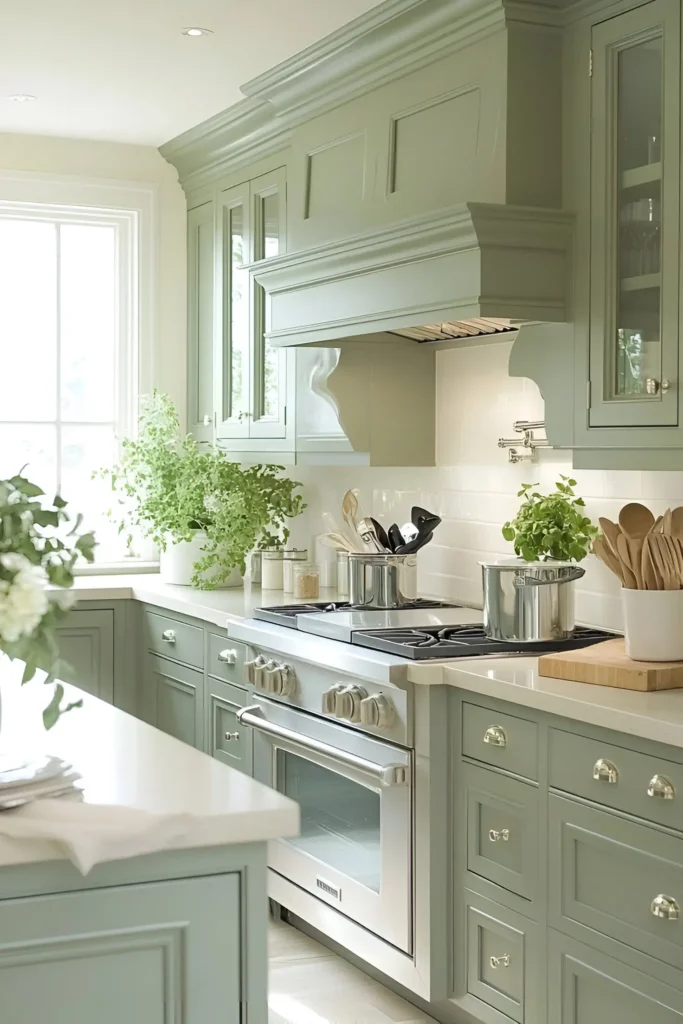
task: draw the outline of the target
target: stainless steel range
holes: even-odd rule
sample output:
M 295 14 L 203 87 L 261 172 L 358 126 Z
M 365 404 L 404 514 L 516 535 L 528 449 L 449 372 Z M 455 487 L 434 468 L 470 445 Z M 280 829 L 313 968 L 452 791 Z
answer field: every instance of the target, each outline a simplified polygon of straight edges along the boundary
M 551 645 L 508 645 L 487 640 L 477 611 L 435 602 L 419 601 L 409 608 L 392 611 L 372 611 L 341 604 L 296 605 L 257 609 L 255 619 L 230 625 L 230 635 L 249 644 L 254 654 L 245 665 L 246 680 L 254 687 L 254 702 L 237 713 L 241 725 L 254 731 L 254 776 L 300 802 L 302 814 L 301 836 L 272 844 L 269 855 L 273 894 L 299 915 L 331 933 L 334 923 L 329 914 L 321 925 L 317 906 L 331 908 L 357 930 L 337 930 L 340 940 L 374 963 L 382 946 L 368 950 L 368 936 L 374 936 L 405 957 L 413 957 L 415 940 L 416 869 L 416 818 L 419 800 L 429 792 L 429 739 L 417 740 L 415 687 L 408 681 L 408 667 L 418 662 L 441 659 L 539 653 L 556 648 L 586 646 L 609 636 L 596 630 L 577 630 L 570 640 Z M 386 970 L 398 977 L 396 967 Z

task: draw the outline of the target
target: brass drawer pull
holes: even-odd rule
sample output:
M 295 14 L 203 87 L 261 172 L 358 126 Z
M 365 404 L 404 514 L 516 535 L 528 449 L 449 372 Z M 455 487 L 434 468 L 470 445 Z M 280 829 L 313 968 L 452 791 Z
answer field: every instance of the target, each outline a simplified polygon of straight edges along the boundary
M 489 961 L 491 968 L 496 969 L 499 967 L 507 968 L 510 964 L 510 959 L 511 959 L 509 954 L 505 954 L 498 957 L 494 956 L 491 956 Z
M 161 637 L 164 642 L 171 644 L 176 644 L 176 635 L 174 630 L 169 629 L 163 631 Z
M 234 649 L 226 649 L 219 652 L 217 656 L 218 661 L 232 666 L 236 665 L 237 653 Z
M 593 770 L 593 779 L 597 781 L 604 782 L 611 784 L 618 784 L 618 769 L 611 761 L 604 759 L 599 759 L 595 764 Z
M 650 908 L 653 915 L 660 919 L 672 921 L 680 918 L 680 907 L 676 900 L 663 894 L 659 894 L 653 900 Z
M 239 732 L 229 732 L 229 731 L 225 733 L 225 741 L 238 741 L 240 736 Z
M 665 800 L 670 801 L 675 799 L 675 790 L 674 786 L 668 778 L 657 774 L 650 780 L 647 791 L 648 797 L 653 797 Z
M 502 727 L 495 725 L 487 729 L 483 737 L 483 742 L 490 745 L 500 747 L 506 747 L 507 743 L 507 739 L 506 734 Z
M 499 830 L 489 830 L 488 837 L 491 842 L 496 842 L 501 841 L 508 842 L 510 837 L 510 830 L 506 828 Z

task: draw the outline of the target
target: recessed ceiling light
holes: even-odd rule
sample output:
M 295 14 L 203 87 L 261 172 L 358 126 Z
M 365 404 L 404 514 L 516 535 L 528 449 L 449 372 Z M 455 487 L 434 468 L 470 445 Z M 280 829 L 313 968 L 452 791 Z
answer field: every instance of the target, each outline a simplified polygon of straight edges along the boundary
M 11 101 L 18 103 L 26 103 L 36 101 L 37 97 L 33 95 L 29 94 L 14 94 L 7 97 L 6 98 Z
M 197 27 L 187 27 L 182 29 L 182 34 L 188 36 L 193 37 L 197 37 L 205 35 L 213 34 L 213 30 L 207 28 Z

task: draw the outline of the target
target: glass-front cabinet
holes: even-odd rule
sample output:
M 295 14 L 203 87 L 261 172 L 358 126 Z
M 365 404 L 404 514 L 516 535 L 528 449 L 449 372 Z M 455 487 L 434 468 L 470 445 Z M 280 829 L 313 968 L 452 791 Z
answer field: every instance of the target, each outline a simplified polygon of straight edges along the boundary
M 206 202 L 188 211 L 188 242 L 187 246 L 188 268 L 188 429 L 198 440 L 212 442 L 214 432 L 214 332 L 213 313 L 214 291 L 214 202 Z
M 594 26 L 592 36 L 591 143 L 590 426 L 674 426 L 678 423 L 679 281 L 680 103 L 680 0 L 652 0 L 647 4 Z
M 285 172 L 283 168 L 221 192 L 218 199 L 217 245 L 218 253 L 215 323 L 218 336 L 216 340 L 217 356 L 215 370 L 217 414 L 216 435 L 218 439 L 241 438 L 283 439 L 286 433 L 286 352 L 273 349 L 264 337 L 265 317 L 263 288 L 251 280 L 246 265 L 253 261 L 277 255 L 285 244 Z

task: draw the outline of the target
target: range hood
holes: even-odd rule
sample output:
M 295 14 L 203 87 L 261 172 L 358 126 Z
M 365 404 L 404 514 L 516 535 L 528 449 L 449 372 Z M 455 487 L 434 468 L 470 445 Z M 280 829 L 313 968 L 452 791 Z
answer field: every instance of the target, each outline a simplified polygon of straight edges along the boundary
M 466 203 L 430 214 L 401 221 L 362 234 L 251 264 L 250 273 L 266 292 L 266 336 L 275 346 L 319 345 L 372 339 L 390 341 L 396 334 L 424 345 L 511 331 L 527 321 L 562 322 L 569 320 L 570 262 L 573 216 L 554 209 L 478 203 Z

